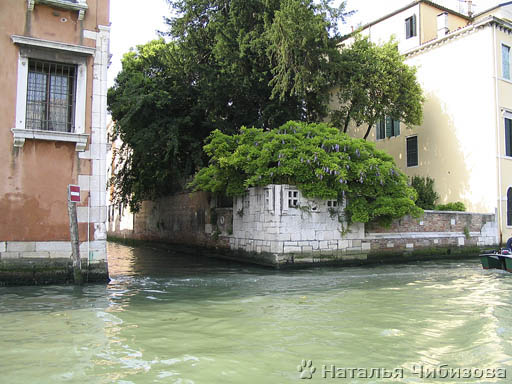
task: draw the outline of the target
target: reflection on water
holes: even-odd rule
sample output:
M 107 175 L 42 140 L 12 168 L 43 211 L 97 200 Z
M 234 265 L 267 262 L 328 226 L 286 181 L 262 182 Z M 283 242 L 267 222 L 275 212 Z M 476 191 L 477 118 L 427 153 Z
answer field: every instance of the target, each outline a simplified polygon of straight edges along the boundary
M 511 382 L 512 368 L 512 322 L 511 303 L 512 275 L 497 271 L 483 271 L 477 261 L 435 262 L 361 268 L 323 268 L 283 272 L 209 259 L 202 255 L 179 253 L 160 248 L 134 248 L 109 244 L 109 262 L 113 279 L 109 286 L 0 288 L 0 383 L 287 383 L 299 380 L 297 368 L 302 359 L 311 359 L 317 370 L 310 382 L 326 382 L 321 377 L 321 366 L 368 368 L 403 368 L 406 376 L 401 382 L 419 383 L 436 381 L 411 375 L 412 365 L 487 368 L 508 367 L 506 380 L 445 380 L 441 382 Z M 343 382 L 386 383 L 390 379 L 339 379 Z

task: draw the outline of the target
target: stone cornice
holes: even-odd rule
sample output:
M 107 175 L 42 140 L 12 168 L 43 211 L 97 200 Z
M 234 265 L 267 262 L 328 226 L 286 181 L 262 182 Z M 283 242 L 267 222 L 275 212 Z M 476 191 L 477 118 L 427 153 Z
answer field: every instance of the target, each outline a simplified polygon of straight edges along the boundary
M 47 40 L 39 39 L 31 37 L 15 35 L 11 35 L 12 41 L 16 44 L 29 46 L 33 46 L 37 47 L 64 51 L 82 55 L 94 55 L 96 49 L 90 47 L 59 42 Z
M 78 11 L 79 15 L 78 19 L 82 21 L 85 15 L 85 11 L 89 8 L 85 0 L 77 0 L 77 2 L 73 2 L 62 0 L 27 0 L 28 8 L 29 12 L 33 10 L 35 4 L 44 4 L 52 6 L 58 8 L 71 10 Z
M 512 33 L 512 23 L 498 18 L 494 16 L 490 16 L 482 20 L 473 24 L 470 24 L 464 27 L 454 31 L 441 38 L 438 38 L 423 44 L 403 53 L 406 58 L 412 57 L 434 48 L 438 46 L 443 45 L 454 39 L 459 38 L 474 32 L 483 27 L 495 25 L 508 32 L 508 33 Z
M 56 131 L 36 130 L 13 128 L 11 130 L 13 134 L 14 138 L 14 147 L 23 147 L 26 139 L 72 142 L 76 143 L 76 151 L 84 151 L 88 140 L 89 134 L 82 134 Z

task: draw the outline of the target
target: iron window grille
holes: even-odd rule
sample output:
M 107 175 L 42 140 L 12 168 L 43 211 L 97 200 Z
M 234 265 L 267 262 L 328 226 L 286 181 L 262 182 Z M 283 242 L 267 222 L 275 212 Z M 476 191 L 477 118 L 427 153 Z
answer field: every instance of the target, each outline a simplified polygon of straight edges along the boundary
M 77 81 L 76 70 L 76 66 L 67 64 L 58 63 L 29 59 L 28 81 L 27 88 L 27 98 L 26 129 L 66 132 L 74 132 L 74 128 L 76 97 L 76 85 Z

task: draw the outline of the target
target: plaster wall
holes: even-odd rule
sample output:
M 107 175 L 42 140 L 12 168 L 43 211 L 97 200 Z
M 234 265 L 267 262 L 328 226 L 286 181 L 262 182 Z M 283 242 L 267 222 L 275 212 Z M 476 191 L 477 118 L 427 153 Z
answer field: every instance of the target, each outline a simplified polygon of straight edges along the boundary
M 437 38 L 438 37 L 437 16 L 443 12 L 443 11 L 429 4 L 421 3 L 420 5 L 420 18 L 421 22 L 420 31 L 420 43 L 423 44 Z M 466 19 L 452 13 L 448 13 L 447 24 L 450 33 L 469 24 Z
M 417 68 L 417 77 L 424 91 L 424 120 L 421 126 L 408 128 L 402 122 L 400 136 L 376 140 L 374 128 L 368 139 L 375 142 L 377 147 L 391 154 L 400 168 L 409 176 L 429 176 L 435 180 L 435 187 L 440 196 L 439 203 L 462 201 L 470 212 L 494 212 L 497 207 L 496 198 L 497 188 L 496 157 L 496 114 L 494 84 L 494 54 L 492 42 L 492 28 L 481 28 L 460 37 L 451 39 L 440 45 L 406 56 L 406 63 Z M 406 138 L 413 136 L 418 136 L 418 166 L 407 168 Z M 351 127 L 351 134 L 360 137 L 365 133 L 366 127 Z
M 419 20 L 420 10 L 420 5 L 416 3 L 416 5 L 385 19 L 378 23 L 369 26 L 360 32 L 361 34 L 369 37 L 372 42 L 380 44 L 387 42 L 391 36 L 394 36 L 398 42 L 400 52 L 404 52 L 420 45 L 420 24 Z M 414 15 L 416 15 L 417 23 L 417 33 L 415 37 L 406 38 L 405 24 L 405 20 Z
M 67 209 L 67 184 L 78 184 L 82 187 L 81 202 L 77 204 L 81 249 L 91 250 L 90 260 L 106 260 L 106 203 L 105 199 L 106 181 L 106 79 L 109 41 L 108 0 L 89 0 L 84 20 L 78 20 L 78 12 L 36 4 L 32 12 L 27 9 L 27 1 L 5 0 L 0 3 L 0 51 L 2 55 L 0 66 L 0 86 L 3 91 L 0 106 L 0 181 L 0 235 L 0 241 L 20 249 L 9 256 L 16 258 L 32 257 L 29 250 L 40 244 L 49 244 L 53 250 L 42 250 L 43 254 L 49 257 L 60 256 L 67 251 L 62 242 L 69 241 L 69 229 Z M 88 136 L 86 150 L 82 152 L 77 151 L 74 143 L 60 141 L 27 139 L 22 147 L 14 146 L 11 128 L 16 127 L 18 72 L 20 49 L 12 40 L 13 35 L 28 37 L 92 48 L 94 53 L 86 58 L 85 120 L 85 132 Z

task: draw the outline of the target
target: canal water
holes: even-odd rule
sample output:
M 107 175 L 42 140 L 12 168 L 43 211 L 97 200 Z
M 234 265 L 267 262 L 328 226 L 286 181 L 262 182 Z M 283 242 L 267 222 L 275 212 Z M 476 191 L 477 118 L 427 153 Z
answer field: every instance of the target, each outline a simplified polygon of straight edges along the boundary
M 398 382 L 409 383 L 512 383 L 512 275 L 503 272 L 482 270 L 477 260 L 415 263 L 354 268 L 322 268 L 288 271 L 279 271 L 209 259 L 200 255 L 179 253 L 163 248 L 141 247 L 133 248 L 109 243 L 109 258 L 112 282 L 105 285 L 0 288 L 0 383 L 286 383 L 305 382 L 380 383 Z

